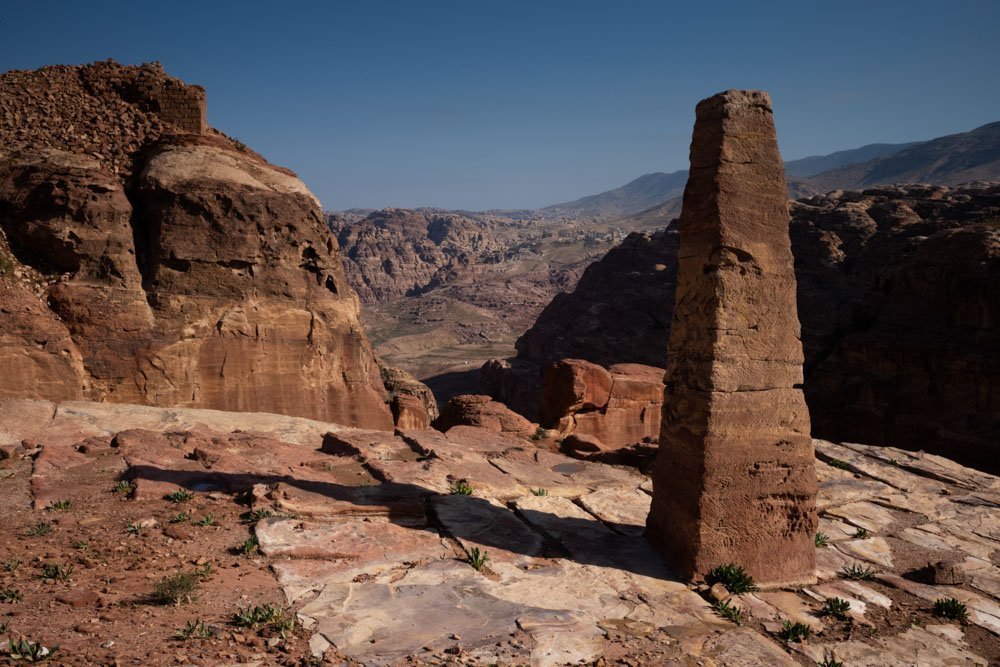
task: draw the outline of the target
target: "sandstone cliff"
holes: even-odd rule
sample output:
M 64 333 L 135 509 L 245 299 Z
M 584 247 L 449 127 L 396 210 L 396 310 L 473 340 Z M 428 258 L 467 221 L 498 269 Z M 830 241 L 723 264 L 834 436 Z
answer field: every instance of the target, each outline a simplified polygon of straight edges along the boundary
M 1 320 L 0 397 L 69 398 L 282 413 L 375 428 L 391 428 L 392 420 L 379 369 L 359 321 L 359 301 L 344 278 L 337 243 L 328 230 L 317 200 L 297 177 L 204 125 L 204 92 L 165 75 L 157 65 L 130 68 L 104 62 L 93 66 L 49 68 L 35 72 L 13 72 L 0 76 L 4 103 L 0 130 L 0 234 L 0 306 L 8 315 Z
M 1000 333 L 995 314 L 1000 311 L 1000 185 L 953 187 L 900 186 L 816 196 L 793 203 L 790 229 L 798 284 L 797 298 L 805 356 L 805 389 L 815 436 L 941 452 L 964 462 L 996 470 L 996 443 L 1000 441 L 1000 407 L 996 377 L 1000 377 Z M 606 366 L 616 363 L 664 364 L 670 325 L 669 312 L 652 310 L 650 303 L 672 304 L 678 247 L 677 233 L 669 229 L 651 234 L 634 234 L 602 260 L 588 267 L 575 292 L 557 296 L 518 343 L 518 373 L 526 376 L 525 363 L 539 368 L 564 357 L 583 358 Z M 504 387 L 507 396 L 518 396 L 517 410 L 537 401 L 497 378 L 497 368 L 490 367 L 490 387 Z

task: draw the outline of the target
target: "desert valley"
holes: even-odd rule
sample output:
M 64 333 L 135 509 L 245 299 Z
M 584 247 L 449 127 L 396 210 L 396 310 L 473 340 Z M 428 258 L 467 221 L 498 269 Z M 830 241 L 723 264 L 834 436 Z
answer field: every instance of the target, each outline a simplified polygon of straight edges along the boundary
M 785 162 L 779 153 L 781 97 L 754 90 L 731 90 L 684 102 L 694 112 L 688 170 L 644 174 L 616 189 L 533 209 L 347 208 L 319 199 L 297 174 L 208 122 L 214 93 L 153 63 L 100 62 L 4 71 L 0 84 L 0 530 L 0 662 L 78 665 L 714 665 L 997 665 L 1000 654 L 1000 121 L 918 141 L 870 144 Z

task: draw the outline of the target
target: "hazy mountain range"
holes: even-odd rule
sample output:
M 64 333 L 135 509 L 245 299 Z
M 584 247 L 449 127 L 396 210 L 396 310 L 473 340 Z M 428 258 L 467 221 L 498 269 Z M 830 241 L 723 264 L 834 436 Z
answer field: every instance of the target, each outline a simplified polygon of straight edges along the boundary
M 944 136 L 927 141 L 897 144 L 872 144 L 823 156 L 813 156 L 785 162 L 790 196 L 794 198 L 839 189 L 857 189 L 879 184 L 924 182 L 942 185 L 951 185 L 977 180 L 1000 180 L 1000 122 L 994 122 L 968 132 Z M 631 216 L 648 210 L 682 195 L 688 173 L 686 169 L 669 173 L 660 172 L 645 174 L 622 186 L 608 191 L 540 209 L 545 217 Z

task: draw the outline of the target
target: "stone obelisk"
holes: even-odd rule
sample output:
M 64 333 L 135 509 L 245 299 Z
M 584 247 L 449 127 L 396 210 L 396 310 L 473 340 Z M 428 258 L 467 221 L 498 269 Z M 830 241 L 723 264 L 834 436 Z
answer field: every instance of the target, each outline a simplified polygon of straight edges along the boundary
M 791 585 L 814 582 L 817 485 L 808 411 L 801 388 L 803 356 L 798 319 L 784 167 L 778 150 L 770 98 L 765 92 L 729 90 L 698 103 L 690 154 L 690 170 L 679 221 L 680 246 L 678 276 L 667 366 L 660 447 L 653 473 L 653 502 L 647 522 L 647 538 L 672 567 L 685 577 L 697 580 L 719 564 L 741 564 L 760 585 Z

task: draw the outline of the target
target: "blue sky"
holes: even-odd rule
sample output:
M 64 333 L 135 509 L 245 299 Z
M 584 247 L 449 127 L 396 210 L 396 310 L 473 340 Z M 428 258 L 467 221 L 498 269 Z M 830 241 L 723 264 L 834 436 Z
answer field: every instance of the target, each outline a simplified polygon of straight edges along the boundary
M 903 142 L 963 131 L 1000 119 L 1000 3 L 995 0 L 822 2 L 712 2 L 536 0 L 258 2 L 250 1 L 92 2 L 0 0 L 0 71 L 113 58 L 129 64 L 159 59 L 170 73 L 208 89 L 209 123 L 249 144 L 273 162 L 295 169 L 328 208 L 414 206 L 477 209 L 543 206 L 616 187 L 645 172 L 685 169 L 695 102 L 726 88 L 766 88 L 773 96 L 782 154 L 789 160 L 879 142 Z

